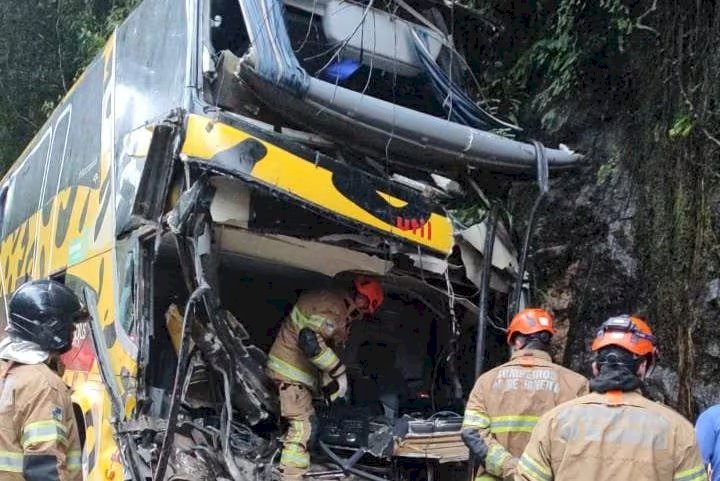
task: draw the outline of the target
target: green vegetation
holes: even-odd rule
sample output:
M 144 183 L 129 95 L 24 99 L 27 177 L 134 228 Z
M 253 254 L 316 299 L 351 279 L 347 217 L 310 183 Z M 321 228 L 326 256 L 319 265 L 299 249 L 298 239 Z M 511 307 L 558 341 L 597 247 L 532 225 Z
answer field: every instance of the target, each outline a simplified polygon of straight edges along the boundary
M 42 0 L 26 1 L 0 0 L 0 170 L 5 172 L 49 115 L 57 102 L 68 90 L 87 64 L 98 51 L 119 21 L 124 17 L 139 0 Z

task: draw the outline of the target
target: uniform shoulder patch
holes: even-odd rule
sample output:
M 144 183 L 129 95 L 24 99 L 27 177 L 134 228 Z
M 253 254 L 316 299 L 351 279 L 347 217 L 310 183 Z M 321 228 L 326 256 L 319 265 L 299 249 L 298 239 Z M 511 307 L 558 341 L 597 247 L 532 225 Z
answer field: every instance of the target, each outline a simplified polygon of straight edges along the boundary
M 51 409 L 51 414 L 53 419 L 59 422 L 63 422 L 63 408 L 60 406 L 52 406 Z

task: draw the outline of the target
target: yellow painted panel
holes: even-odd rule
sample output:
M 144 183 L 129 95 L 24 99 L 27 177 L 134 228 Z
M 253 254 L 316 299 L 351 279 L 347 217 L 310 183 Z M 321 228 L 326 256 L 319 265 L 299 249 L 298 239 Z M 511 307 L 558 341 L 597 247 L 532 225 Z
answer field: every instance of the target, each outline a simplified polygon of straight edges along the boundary
M 115 326 L 116 321 L 115 302 L 115 290 L 114 286 L 115 268 L 113 251 L 108 251 L 102 254 L 86 260 L 68 269 L 67 273 L 83 280 L 92 287 L 95 291 L 100 293 L 98 300 L 97 311 L 100 318 L 99 322 L 102 329 L 116 329 L 122 332 L 122 328 L 119 324 Z M 123 344 L 118 337 L 114 335 L 114 341 L 109 350 L 112 371 L 117 376 L 124 374 L 133 379 L 137 371 L 136 360 L 123 348 Z
M 106 480 L 114 472 L 116 479 L 123 474 L 116 443 L 113 438 L 112 427 L 109 422 L 111 415 L 111 402 L 99 375 L 99 370 L 96 361 L 90 373 L 67 371 L 64 378 L 73 386 L 75 400 L 86 410 L 91 409 L 91 414 L 96 424 L 88 435 L 85 448 L 94 452 L 93 457 L 95 464 L 91 467 L 87 480 L 94 481 Z M 69 267 L 67 274 L 81 279 L 100 295 L 97 300 L 97 311 L 102 332 L 116 329 L 115 294 L 114 279 L 115 271 L 113 250 L 109 250 Z M 115 374 L 116 383 L 122 390 L 129 381 L 130 391 L 122 393 L 126 406 L 126 415 L 130 414 L 135 405 L 134 379 L 137 374 L 137 361 L 123 348 L 123 344 L 117 336 L 111 336 L 115 339 L 108 349 L 111 371 Z M 118 324 L 117 329 L 123 329 Z M 105 335 L 101 341 L 105 342 Z M 122 375 L 126 382 L 122 382 Z
M 407 219 L 394 225 L 388 223 L 369 212 L 341 193 L 332 182 L 332 171 L 304 159 L 273 144 L 256 138 L 236 128 L 194 114 L 189 116 L 186 139 L 182 152 L 191 157 L 207 160 L 212 159 L 217 153 L 225 151 L 250 138 L 257 140 L 267 149 L 267 155 L 256 163 L 251 172 L 252 176 L 259 181 L 321 207 L 330 212 L 361 223 L 443 253 L 449 253 L 453 244 L 453 228 L 450 219 L 445 216 L 432 213 L 426 226 Z M 382 192 L 377 193 L 392 206 L 407 205 L 407 201 Z
M 72 397 L 74 402 L 80 406 L 86 421 L 91 421 L 92 425 L 86 426 L 86 440 L 83 449 L 83 473 L 85 481 L 107 481 L 113 478 L 113 471 L 115 480 L 119 479 L 123 471 L 117 459 L 118 447 L 114 439 L 110 422 L 111 417 L 109 396 L 100 380 L 91 378 L 87 379 L 78 378 L 76 382 L 72 385 L 73 391 Z

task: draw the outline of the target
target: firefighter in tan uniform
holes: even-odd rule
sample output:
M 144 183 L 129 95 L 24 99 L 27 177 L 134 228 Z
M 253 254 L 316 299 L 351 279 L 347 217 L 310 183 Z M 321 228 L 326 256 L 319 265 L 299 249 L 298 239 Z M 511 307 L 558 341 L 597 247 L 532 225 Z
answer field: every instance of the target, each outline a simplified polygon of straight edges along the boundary
M 642 381 L 654 364 L 657 356 L 656 340 L 647 324 L 639 318 L 625 315 L 608 319 L 599 330 L 591 348 L 596 354 L 589 394 L 558 406 L 541 417 L 519 462 L 517 481 L 701 481 L 707 478 L 696 442 L 692 425 L 672 409 L 646 399 L 640 392 Z
M 298 480 L 308 470 L 310 459 L 307 446 L 314 428 L 313 394 L 319 387 L 334 401 L 346 395 L 348 384 L 345 367 L 334 350 L 343 345 L 348 337 L 351 323 L 354 319 L 376 312 L 383 300 L 382 287 L 377 280 L 364 276 L 358 276 L 353 282 L 351 289 L 305 291 L 299 298 L 288 317 L 284 322 L 269 354 L 268 373 L 278 386 L 282 417 L 288 422 L 288 430 L 283 439 L 283 448 L 280 460 L 280 467 L 283 480 Z
M 539 416 L 561 403 L 588 393 L 587 379 L 579 374 L 553 363 L 549 354 L 551 339 L 555 332 L 551 315 L 543 309 L 529 308 L 521 311 L 513 318 L 507 332 L 507 340 L 514 350 L 510 361 L 480 376 L 477 380 L 467 403 L 463 421 L 462 436 L 474 459 L 480 464 L 475 481 L 511 478 L 517 465 L 518 459 L 528 441 Z
M 8 336 L 0 344 L 0 481 L 78 481 L 82 479 L 81 464 L 81 448 L 69 390 L 56 371 L 59 364 L 59 355 L 68 351 L 71 346 L 75 322 L 85 321 L 87 315 L 74 293 L 64 285 L 55 281 L 41 280 L 26 283 L 15 292 L 9 303 Z

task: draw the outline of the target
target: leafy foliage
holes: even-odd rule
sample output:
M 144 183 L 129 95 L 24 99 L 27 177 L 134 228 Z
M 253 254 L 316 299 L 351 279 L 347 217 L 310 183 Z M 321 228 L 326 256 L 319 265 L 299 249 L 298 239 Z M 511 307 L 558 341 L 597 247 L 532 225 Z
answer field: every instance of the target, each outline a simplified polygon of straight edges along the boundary
M 0 170 L 5 171 L 14 161 L 56 105 L 111 33 L 116 25 L 139 0 L 35 0 L 30 2 L 9 0 L 0 0 Z
M 677 117 L 672 127 L 668 133 L 671 138 L 685 138 L 691 133 L 693 126 L 693 122 L 687 114 L 684 114 Z
M 557 105 L 582 90 L 583 86 L 607 76 L 607 71 L 619 55 L 623 55 L 628 36 L 632 33 L 634 24 L 628 8 L 619 0 L 562 0 L 558 3 L 556 14 L 551 16 L 546 27 L 546 34 L 530 45 L 511 68 L 509 78 L 516 88 L 526 89 L 530 83 L 541 86 L 530 103 L 533 109 L 542 113 L 541 126 L 550 132 L 561 128 L 565 119 L 558 115 Z

